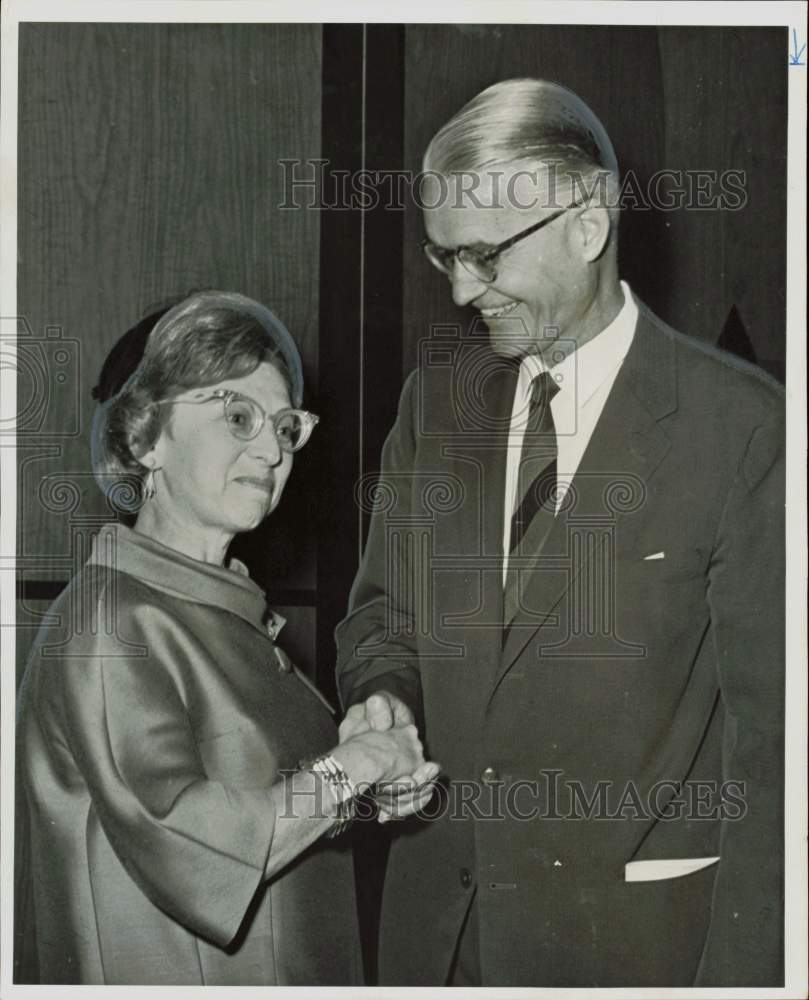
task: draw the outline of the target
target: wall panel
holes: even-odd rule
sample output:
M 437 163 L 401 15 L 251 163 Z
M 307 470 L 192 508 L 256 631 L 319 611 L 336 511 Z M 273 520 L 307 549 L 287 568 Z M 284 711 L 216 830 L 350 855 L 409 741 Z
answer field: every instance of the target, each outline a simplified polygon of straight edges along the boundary
M 667 28 L 658 31 L 666 109 L 665 164 L 673 168 L 743 172 L 745 205 L 736 212 L 695 211 L 670 213 L 668 239 L 673 281 L 668 299 L 668 320 L 680 329 L 715 341 L 733 308 L 759 362 L 783 380 L 785 355 L 786 183 L 787 32 L 785 28 Z
M 283 178 L 277 159 L 318 157 L 320 146 L 321 27 L 314 25 L 23 24 L 20 29 L 19 188 L 19 314 L 25 319 L 21 340 L 31 364 L 21 366 L 20 398 L 31 416 L 20 436 L 20 551 L 24 564 L 46 576 L 54 552 L 70 560 L 70 539 L 77 520 L 109 518 L 111 512 L 89 476 L 90 391 L 107 350 L 124 331 L 151 308 L 195 288 L 216 287 L 239 291 L 265 302 L 287 323 L 301 349 L 312 391 L 317 380 L 319 213 L 283 210 Z M 311 494 L 292 479 L 291 496 L 250 545 L 261 581 L 271 586 L 312 587 L 316 576 Z M 286 542 L 274 553 L 273 537 L 298 536 L 291 556 Z

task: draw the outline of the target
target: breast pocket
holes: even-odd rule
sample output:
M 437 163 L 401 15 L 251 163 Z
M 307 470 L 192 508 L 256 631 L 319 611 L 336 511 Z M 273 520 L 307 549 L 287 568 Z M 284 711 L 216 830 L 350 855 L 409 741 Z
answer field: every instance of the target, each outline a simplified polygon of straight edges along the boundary
M 640 636 L 645 644 L 673 642 L 693 628 L 700 628 L 708 613 L 707 598 L 707 577 L 705 563 L 697 551 L 667 550 L 662 547 L 623 554 L 616 560 L 612 582 L 614 598 L 615 619 L 619 632 L 624 638 L 633 639 Z
M 620 551 L 615 560 L 615 578 L 618 585 L 656 586 L 686 581 L 707 580 L 707 555 L 696 549 L 679 547 L 667 549 L 664 545 L 657 546 L 653 545 L 645 548 Z

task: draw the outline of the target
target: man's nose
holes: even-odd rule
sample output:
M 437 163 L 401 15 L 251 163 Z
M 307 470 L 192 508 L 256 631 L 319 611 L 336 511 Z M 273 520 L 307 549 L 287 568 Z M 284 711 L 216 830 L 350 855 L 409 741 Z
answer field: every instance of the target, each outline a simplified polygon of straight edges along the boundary
M 452 286 L 452 296 L 456 305 L 465 306 L 476 299 L 485 292 L 487 286 L 467 270 L 456 257 L 453 261 L 453 266 L 448 276 Z

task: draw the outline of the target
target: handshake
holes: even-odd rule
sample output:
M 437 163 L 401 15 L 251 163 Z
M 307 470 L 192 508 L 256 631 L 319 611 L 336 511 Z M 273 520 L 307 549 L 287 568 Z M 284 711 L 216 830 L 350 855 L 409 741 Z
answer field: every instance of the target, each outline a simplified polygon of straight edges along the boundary
M 350 707 L 339 727 L 340 744 L 330 753 L 343 768 L 354 785 L 363 788 L 374 785 L 373 796 L 379 809 L 378 818 L 382 823 L 410 815 L 425 805 L 433 793 L 436 779 L 440 772 L 440 764 L 425 760 L 411 710 L 400 699 L 384 690 L 372 695 L 364 702 Z

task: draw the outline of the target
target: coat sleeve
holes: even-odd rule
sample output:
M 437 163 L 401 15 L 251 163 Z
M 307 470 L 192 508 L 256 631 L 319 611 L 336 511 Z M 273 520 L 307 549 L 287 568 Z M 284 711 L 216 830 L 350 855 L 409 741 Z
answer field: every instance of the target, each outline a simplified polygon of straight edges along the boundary
M 406 383 L 401 396 L 397 418 L 383 449 L 381 471 L 377 483 L 369 493 L 372 509 L 369 533 L 362 562 L 351 591 L 348 616 L 337 626 L 337 683 L 344 708 L 363 700 L 376 690 L 385 689 L 398 696 L 410 707 L 420 724 L 423 718 L 421 691 L 414 623 L 414 608 L 407 603 L 412 575 L 403 552 L 399 550 L 394 558 L 390 550 L 387 527 L 392 513 L 398 523 L 406 523 L 412 512 L 411 494 L 416 458 L 418 399 L 418 373 L 414 372 Z
M 750 437 L 724 508 L 712 559 L 708 592 L 716 650 L 720 690 L 726 718 L 723 740 L 723 780 L 743 784 L 744 815 L 723 820 L 710 926 L 695 986 L 773 986 L 783 982 L 783 875 L 784 725 L 785 483 L 783 414 L 780 410 L 756 429 Z
M 101 826 L 126 871 L 154 904 L 196 933 L 222 946 L 233 938 L 262 879 L 274 831 L 275 813 L 269 788 L 238 789 L 207 778 L 189 721 L 188 700 L 194 696 L 172 656 L 182 644 L 181 626 L 159 608 L 143 606 L 132 609 L 116 607 L 117 626 L 132 646 L 119 645 L 119 654 L 97 641 L 82 653 L 61 659 L 58 686 L 59 709 L 69 749 L 86 784 Z M 111 614 L 106 590 L 100 599 L 99 616 Z

